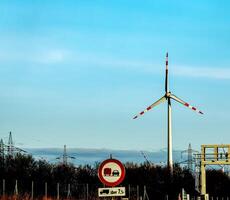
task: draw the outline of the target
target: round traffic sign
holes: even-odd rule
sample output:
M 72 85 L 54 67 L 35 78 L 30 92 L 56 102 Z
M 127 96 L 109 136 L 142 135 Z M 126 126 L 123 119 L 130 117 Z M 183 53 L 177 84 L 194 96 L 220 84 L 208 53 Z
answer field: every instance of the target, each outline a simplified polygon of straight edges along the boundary
M 120 184 L 124 179 L 125 177 L 125 169 L 123 165 L 119 160 L 113 159 L 108 159 L 104 161 L 100 164 L 98 171 L 98 176 L 101 182 L 106 185 L 108 186 L 112 186 L 113 187 Z

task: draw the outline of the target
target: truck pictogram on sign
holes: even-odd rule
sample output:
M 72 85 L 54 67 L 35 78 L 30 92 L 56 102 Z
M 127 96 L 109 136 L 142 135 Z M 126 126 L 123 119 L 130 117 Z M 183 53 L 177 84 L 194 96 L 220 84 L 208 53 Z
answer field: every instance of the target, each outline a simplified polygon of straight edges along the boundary
M 110 176 L 111 174 L 111 170 L 112 172 L 111 168 L 104 168 L 104 176 Z
M 104 176 L 119 176 L 120 174 L 118 170 L 113 170 L 113 172 L 111 168 L 104 168 Z

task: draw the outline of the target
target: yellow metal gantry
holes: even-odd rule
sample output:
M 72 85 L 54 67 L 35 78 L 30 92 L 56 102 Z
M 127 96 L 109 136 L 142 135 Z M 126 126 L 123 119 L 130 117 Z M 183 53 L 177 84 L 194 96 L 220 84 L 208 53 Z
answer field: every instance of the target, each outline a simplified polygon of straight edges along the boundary
M 200 156 L 201 162 L 201 175 L 200 179 L 201 187 L 201 195 L 205 197 L 203 199 L 208 200 L 208 194 L 206 194 L 206 168 L 205 170 L 206 165 L 230 165 L 230 144 L 214 144 L 212 145 L 201 145 L 201 152 Z

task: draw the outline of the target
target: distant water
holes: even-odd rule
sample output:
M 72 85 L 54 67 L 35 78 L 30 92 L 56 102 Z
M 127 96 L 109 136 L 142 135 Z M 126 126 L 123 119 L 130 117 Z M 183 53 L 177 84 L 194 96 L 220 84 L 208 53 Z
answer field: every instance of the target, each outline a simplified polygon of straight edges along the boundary
M 71 149 L 67 149 L 67 155 L 70 157 L 74 157 L 74 159 L 72 158 L 68 158 L 68 162 L 70 162 L 74 164 L 75 165 L 93 165 L 97 162 L 101 162 L 104 160 L 109 158 L 111 153 L 113 158 L 115 158 L 119 160 L 124 163 L 129 162 L 137 163 L 138 164 L 142 163 L 146 161 L 143 154 L 139 151 L 131 150 L 120 150 L 98 149 L 87 149 L 73 148 L 69 148 Z M 40 148 L 38 149 L 26 149 L 26 151 L 30 154 L 36 159 L 44 159 L 48 161 L 48 162 L 55 163 L 61 162 L 63 159 L 63 149 L 59 148 Z M 148 151 L 144 151 L 144 153 L 147 159 L 151 162 L 155 164 L 161 165 L 165 165 L 167 160 L 167 152 L 164 150 L 158 150 L 160 151 L 152 152 Z M 173 153 L 173 157 L 175 162 L 181 162 L 181 157 L 180 159 L 181 151 L 174 151 Z

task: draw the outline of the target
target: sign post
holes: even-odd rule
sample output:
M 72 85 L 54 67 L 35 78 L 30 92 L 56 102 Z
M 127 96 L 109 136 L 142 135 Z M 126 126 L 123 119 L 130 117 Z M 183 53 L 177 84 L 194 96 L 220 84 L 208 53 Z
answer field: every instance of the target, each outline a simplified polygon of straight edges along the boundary
M 112 198 L 116 196 L 125 196 L 125 187 L 114 187 L 118 185 L 124 180 L 125 176 L 125 168 L 122 163 L 118 160 L 111 158 L 110 159 L 104 160 L 100 165 L 98 171 L 98 176 L 100 180 L 104 185 L 108 186 L 110 187 L 104 188 L 99 188 L 98 191 L 98 196 L 101 197 L 112 197 Z

